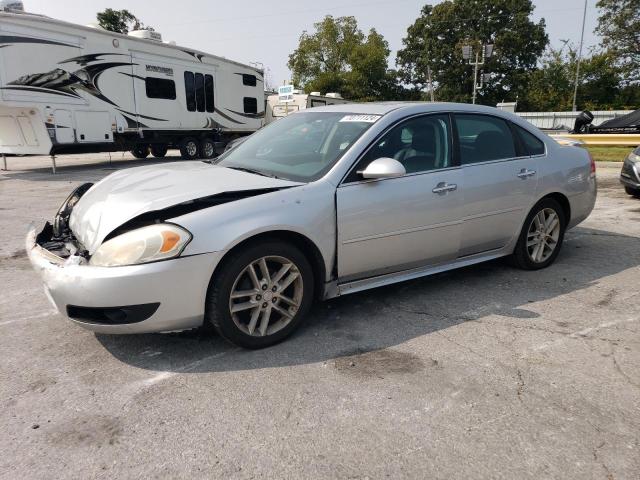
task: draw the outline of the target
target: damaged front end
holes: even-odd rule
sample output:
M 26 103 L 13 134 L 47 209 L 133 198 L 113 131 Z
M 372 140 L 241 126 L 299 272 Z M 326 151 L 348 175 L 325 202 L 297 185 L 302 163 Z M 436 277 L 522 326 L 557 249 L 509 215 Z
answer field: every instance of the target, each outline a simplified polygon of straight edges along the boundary
M 93 183 L 85 183 L 76 188 L 67 198 L 60 207 L 52 224 L 47 221 L 42 231 L 35 236 L 35 244 L 39 246 L 50 254 L 62 260 L 67 264 L 82 264 L 87 263 L 90 254 L 73 233 L 69 226 L 69 218 L 74 207 L 80 199 L 93 185 Z

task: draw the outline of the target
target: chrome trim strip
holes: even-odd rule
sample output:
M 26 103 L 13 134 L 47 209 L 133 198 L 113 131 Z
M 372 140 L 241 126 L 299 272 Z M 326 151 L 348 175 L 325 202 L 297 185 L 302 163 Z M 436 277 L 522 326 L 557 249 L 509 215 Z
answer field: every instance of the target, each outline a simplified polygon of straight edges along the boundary
M 462 224 L 464 220 L 457 220 L 455 221 L 447 222 L 425 226 L 416 227 L 408 229 L 395 231 L 379 234 L 372 235 L 364 237 L 359 237 L 352 239 L 346 240 L 342 242 L 343 245 L 376 239 L 383 238 L 405 234 L 412 233 L 434 229 L 444 227 Z
M 491 212 L 487 213 L 483 213 L 469 216 L 463 218 L 463 221 L 473 220 L 476 219 L 491 216 L 499 215 L 501 214 L 524 210 L 524 208 L 520 207 L 514 207 L 506 209 Z

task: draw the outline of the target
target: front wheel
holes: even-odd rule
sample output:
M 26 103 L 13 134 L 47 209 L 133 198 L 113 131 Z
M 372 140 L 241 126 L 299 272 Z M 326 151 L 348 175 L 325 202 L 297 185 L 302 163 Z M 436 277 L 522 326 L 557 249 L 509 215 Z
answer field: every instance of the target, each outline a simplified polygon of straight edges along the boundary
M 211 281 L 207 297 L 205 321 L 211 324 L 221 336 L 230 342 L 245 348 L 254 349 L 267 347 L 283 340 L 294 332 L 300 325 L 312 303 L 314 287 L 314 279 L 310 264 L 302 252 L 292 245 L 278 242 L 266 242 L 251 246 L 225 260 Z
M 563 210 L 559 203 L 550 197 L 537 203 L 527 216 L 512 257 L 513 263 L 522 269 L 533 270 L 544 268 L 553 263 L 560 251 L 564 237 L 567 221 Z
M 183 140 L 180 145 L 180 152 L 183 159 L 190 160 L 194 160 L 198 158 L 199 154 L 199 145 L 198 141 L 194 138 L 189 137 Z

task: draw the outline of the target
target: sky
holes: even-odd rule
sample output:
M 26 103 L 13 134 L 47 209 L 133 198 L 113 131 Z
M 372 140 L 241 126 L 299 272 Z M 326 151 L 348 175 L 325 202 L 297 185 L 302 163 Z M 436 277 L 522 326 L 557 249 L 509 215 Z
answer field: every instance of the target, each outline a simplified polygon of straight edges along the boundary
M 23 0 L 27 11 L 85 25 L 96 21 L 95 13 L 106 8 L 127 9 L 148 25 L 152 26 L 161 33 L 164 41 L 174 41 L 178 44 L 246 63 L 261 62 L 272 85 L 280 85 L 291 77 L 287 67 L 288 55 L 296 49 L 298 39 L 303 30 L 313 31 L 313 24 L 328 14 L 335 16 L 355 15 L 361 29 L 366 32 L 373 27 L 386 38 L 392 51 L 391 66 L 395 65 L 395 52 L 402 47 L 402 38 L 406 36 L 406 31 L 419 15 L 422 6 L 427 3 L 436 4 L 439 0 L 426 1 L 414 0 L 328 0 L 321 2 L 302 0 L 280 0 L 276 2 L 265 0 L 182 0 L 181 2 L 161 0 Z M 534 0 L 534 19 L 545 18 L 551 45 L 557 47 L 562 45 L 562 40 L 568 40 L 577 45 L 580 38 L 584 0 Z M 596 0 L 588 0 L 585 34 L 585 51 L 599 42 L 593 31 L 597 22 Z

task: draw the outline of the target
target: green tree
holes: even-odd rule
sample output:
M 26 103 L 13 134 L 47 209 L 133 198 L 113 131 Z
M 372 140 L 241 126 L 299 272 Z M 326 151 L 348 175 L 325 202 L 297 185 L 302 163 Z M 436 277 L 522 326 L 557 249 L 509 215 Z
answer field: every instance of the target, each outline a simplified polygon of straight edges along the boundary
M 539 111 L 568 111 L 572 108 L 577 56 L 576 49 L 566 43 L 562 49 L 550 49 L 544 56 L 539 69 L 531 73 L 528 91 L 519 103 L 520 110 Z M 637 90 L 631 86 L 622 86 L 622 70 L 615 65 L 613 55 L 610 51 L 595 51 L 582 59 L 577 100 L 578 110 L 632 109 L 638 103 Z
M 98 12 L 96 16 L 100 27 L 110 31 L 125 34 L 132 30 L 146 29 L 153 30 L 153 27 L 145 27 L 143 23 L 134 15 L 126 9 L 120 10 L 115 10 L 108 8 L 101 12 Z
M 446 0 L 434 6 L 425 4 L 419 18 L 408 28 L 407 35 L 403 40 L 404 47 L 398 51 L 397 64 L 402 81 L 424 91 L 427 81 L 427 69 L 431 69 L 436 89 L 436 100 L 471 102 L 473 67 L 463 60 L 461 46 L 467 44 L 478 46 L 481 42 L 495 45 L 494 55 L 482 67 L 492 78 L 478 94 L 478 103 L 493 105 L 503 100 L 512 101 L 525 93 L 529 72 L 533 71 L 548 42 L 544 19 L 535 24 L 530 17 L 534 9 L 531 0 Z
M 315 31 L 311 33 L 304 31 L 300 37 L 298 47 L 289 57 L 288 66 L 292 72 L 292 80 L 294 84 L 302 87 L 306 92 L 317 91 L 324 92 L 339 92 L 345 97 L 353 100 L 364 101 L 393 98 L 402 94 L 402 89 L 398 87 L 396 72 L 388 69 L 388 57 L 390 53 L 388 42 L 373 28 L 366 35 L 360 30 L 354 17 L 338 17 L 326 16 L 322 21 L 314 24 Z
M 637 82 L 640 78 L 640 0 L 599 0 L 596 4 L 600 12 L 596 33 L 602 36 L 602 45 L 615 56 L 616 64 L 622 67 L 625 75 L 625 82 Z

